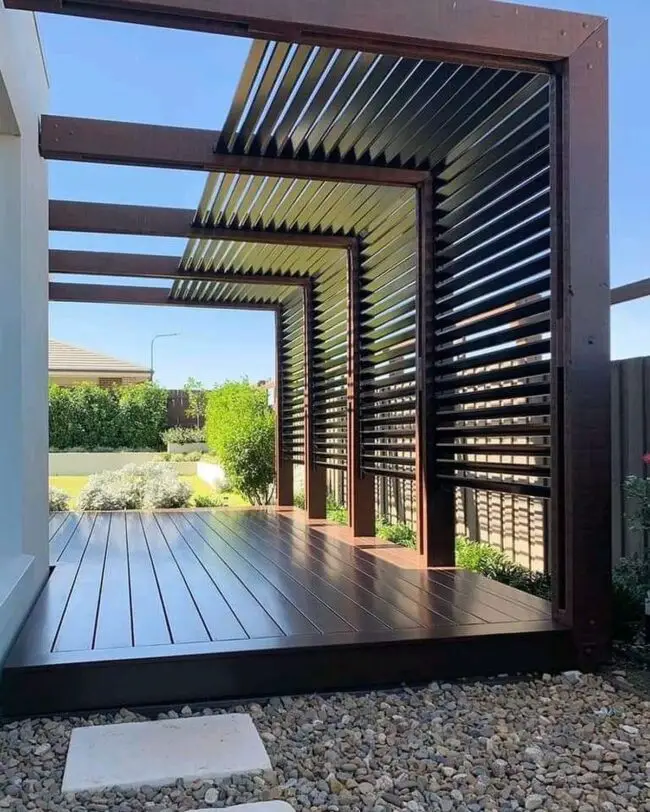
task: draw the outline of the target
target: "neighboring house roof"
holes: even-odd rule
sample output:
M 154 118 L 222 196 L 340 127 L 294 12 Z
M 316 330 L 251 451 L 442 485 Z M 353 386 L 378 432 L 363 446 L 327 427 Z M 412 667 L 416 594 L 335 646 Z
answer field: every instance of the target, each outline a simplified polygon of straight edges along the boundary
M 55 340 L 49 339 L 49 350 L 48 369 L 49 373 L 64 372 L 103 374 L 109 373 L 150 375 L 150 370 L 145 367 L 120 359 Z

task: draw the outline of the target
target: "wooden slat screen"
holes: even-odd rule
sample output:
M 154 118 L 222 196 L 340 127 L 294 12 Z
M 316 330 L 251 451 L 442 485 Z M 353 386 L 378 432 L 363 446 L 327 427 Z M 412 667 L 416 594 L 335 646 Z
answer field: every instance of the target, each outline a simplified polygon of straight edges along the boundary
M 549 497 L 550 341 L 550 250 L 549 89 L 546 77 L 535 77 L 450 151 L 436 173 L 437 212 L 435 329 L 436 335 L 437 475 L 453 485 L 542 497 Z
M 278 348 L 281 373 L 278 385 L 280 387 L 278 401 L 281 410 L 282 444 L 283 458 L 298 464 L 304 463 L 304 406 L 305 372 L 304 319 L 304 309 L 302 292 L 298 292 L 281 308 L 281 340 Z

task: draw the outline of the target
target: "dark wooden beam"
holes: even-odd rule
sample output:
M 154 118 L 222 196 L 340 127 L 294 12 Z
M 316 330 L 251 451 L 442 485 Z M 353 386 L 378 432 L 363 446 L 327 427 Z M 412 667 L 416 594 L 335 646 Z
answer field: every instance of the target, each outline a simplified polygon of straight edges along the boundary
M 326 519 L 327 487 L 326 468 L 315 461 L 314 435 L 312 428 L 312 413 L 314 408 L 315 396 L 313 384 L 314 376 L 313 372 L 314 360 L 314 318 L 313 295 L 313 283 L 310 279 L 310 284 L 304 287 L 304 318 L 305 378 L 304 423 L 304 459 L 305 481 L 305 507 L 308 519 Z
M 608 33 L 605 27 L 590 37 L 564 65 L 553 86 L 552 106 L 554 147 L 552 165 L 553 205 L 552 250 L 552 402 L 551 545 L 550 550 L 554 617 L 571 628 L 577 654 L 583 669 L 607 661 L 611 637 L 611 404 L 610 320 L 611 294 L 609 286 Z
M 206 226 L 197 223 L 195 210 L 72 201 L 49 200 L 49 225 L 50 231 L 120 234 L 128 234 L 144 236 L 158 236 L 311 247 L 348 249 L 355 241 L 355 237 L 338 234 L 324 234 L 303 230 L 236 228 L 229 228 Z
M 276 497 L 276 502 L 279 507 L 289 507 L 293 505 L 293 462 L 285 457 L 283 445 L 283 409 L 284 359 L 282 335 L 283 331 L 283 309 L 280 304 L 275 317 L 275 341 L 276 363 L 275 390 L 276 427 L 275 436 Z
M 441 52 L 458 60 L 480 56 L 485 60 L 499 57 L 502 65 L 509 58 L 555 61 L 568 57 L 602 22 L 602 18 L 488 0 L 410 0 L 407 14 L 391 0 L 365 0 L 361 3 L 338 0 L 320 3 L 301 0 L 5 0 L 6 7 L 226 34 L 251 38 L 274 39 L 335 47 L 397 53 L 424 58 L 437 58 Z
M 84 284 L 49 282 L 49 300 L 59 302 L 93 303 L 102 304 L 124 304 L 162 306 L 200 307 L 220 309 L 231 309 L 275 311 L 278 307 L 274 303 L 212 302 L 176 300 L 170 298 L 170 289 L 166 288 L 131 286 Z
M 128 278 L 189 279 L 201 281 L 210 281 L 231 282 L 239 284 L 262 285 L 301 286 L 307 283 L 308 277 L 291 275 L 278 272 L 251 273 L 225 269 L 212 271 L 187 271 L 179 269 L 181 258 L 162 255 L 154 255 L 49 249 L 49 273 L 54 274 L 65 274 L 122 277 Z
M 614 305 L 650 296 L 650 278 L 648 278 L 614 288 L 611 292 L 611 304 Z
M 40 154 L 47 159 L 108 164 L 231 173 L 270 177 L 284 177 L 386 186 L 406 186 L 418 184 L 426 174 L 419 170 L 318 161 L 234 155 L 214 152 L 221 133 L 215 131 L 169 127 L 157 125 L 43 115 L 41 119 Z
M 417 203 L 416 210 L 418 238 L 416 347 L 417 367 L 416 427 L 415 437 L 417 524 L 417 540 L 419 552 L 427 566 L 455 566 L 455 499 L 453 486 L 437 476 L 436 451 L 436 403 L 434 374 L 436 337 L 433 326 L 435 318 L 435 258 L 434 253 L 435 207 L 433 178 L 429 179 L 417 189 Z
M 348 253 L 348 358 L 347 381 L 347 489 L 349 526 L 354 537 L 375 536 L 375 477 L 362 471 L 361 425 L 360 416 L 360 340 L 361 318 L 361 251 L 358 241 Z

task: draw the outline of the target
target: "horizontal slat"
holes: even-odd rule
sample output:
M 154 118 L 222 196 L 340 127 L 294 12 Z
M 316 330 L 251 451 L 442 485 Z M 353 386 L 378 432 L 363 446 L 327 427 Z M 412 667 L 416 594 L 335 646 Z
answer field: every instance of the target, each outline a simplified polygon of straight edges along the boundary
M 507 482 L 496 480 L 449 475 L 439 474 L 439 479 L 458 487 L 471 488 L 474 490 L 481 490 L 490 491 L 535 497 L 545 499 L 550 498 L 550 488 L 545 486 L 533 485 L 517 482 Z
M 535 362 L 518 364 L 504 368 L 491 369 L 471 374 L 458 375 L 451 378 L 436 378 L 436 391 L 439 396 L 448 391 L 455 391 L 461 388 L 499 382 L 506 382 L 526 378 L 550 375 L 550 361 L 539 361 Z
M 550 415 L 550 404 L 512 404 L 514 405 L 498 406 L 483 408 L 462 410 L 438 413 L 438 419 L 441 424 L 452 422 L 456 422 L 474 420 L 491 420 L 519 416 L 546 416 Z
M 490 473 L 499 474 L 505 476 L 528 476 L 534 478 L 548 478 L 550 473 L 550 466 L 544 466 L 496 462 L 460 461 L 456 460 L 438 459 L 436 464 L 446 469 L 485 473 Z
M 438 403 L 442 409 L 457 405 L 475 403 L 479 402 L 484 403 L 497 400 L 501 401 L 540 396 L 550 396 L 550 381 L 545 381 L 538 383 L 527 383 L 514 386 L 495 388 L 480 387 L 477 391 L 467 392 L 446 392 L 438 394 Z M 461 419 L 464 412 L 460 411 L 459 415 Z
M 551 452 L 550 445 L 541 445 L 526 443 L 512 444 L 446 443 L 438 442 L 436 446 L 440 459 L 457 454 L 466 455 L 481 455 L 520 456 L 536 456 L 548 457 Z

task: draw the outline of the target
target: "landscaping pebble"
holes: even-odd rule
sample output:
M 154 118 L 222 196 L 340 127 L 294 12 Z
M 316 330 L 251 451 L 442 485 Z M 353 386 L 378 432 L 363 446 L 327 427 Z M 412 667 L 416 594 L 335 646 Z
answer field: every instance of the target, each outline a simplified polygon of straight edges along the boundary
M 562 676 L 509 682 L 435 683 L 422 689 L 347 695 L 275 698 L 267 703 L 251 703 L 220 709 L 177 707 L 156 716 L 165 719 L 236 712 L 249 712 L 266 745 L 273 767 L 261 773 L 216 781 L 177 781 L 171 786 L 85 792 L 70 796 L 61 795 L 61 781 L 71 729 L 78 726 L 145 721 L 145 717 L 124 709 L 118 713 L 9 722 L 0 726 L 0 808 L 21 812 L 178 812 L 273 800 L 287 801 L 297 812 L 388 812 L 395 809 L 417 812 L 519 812 L 534 810 L 566 812 L 650 812 L 650 700 L 603 678 L 581 673 L 579 680 Z

